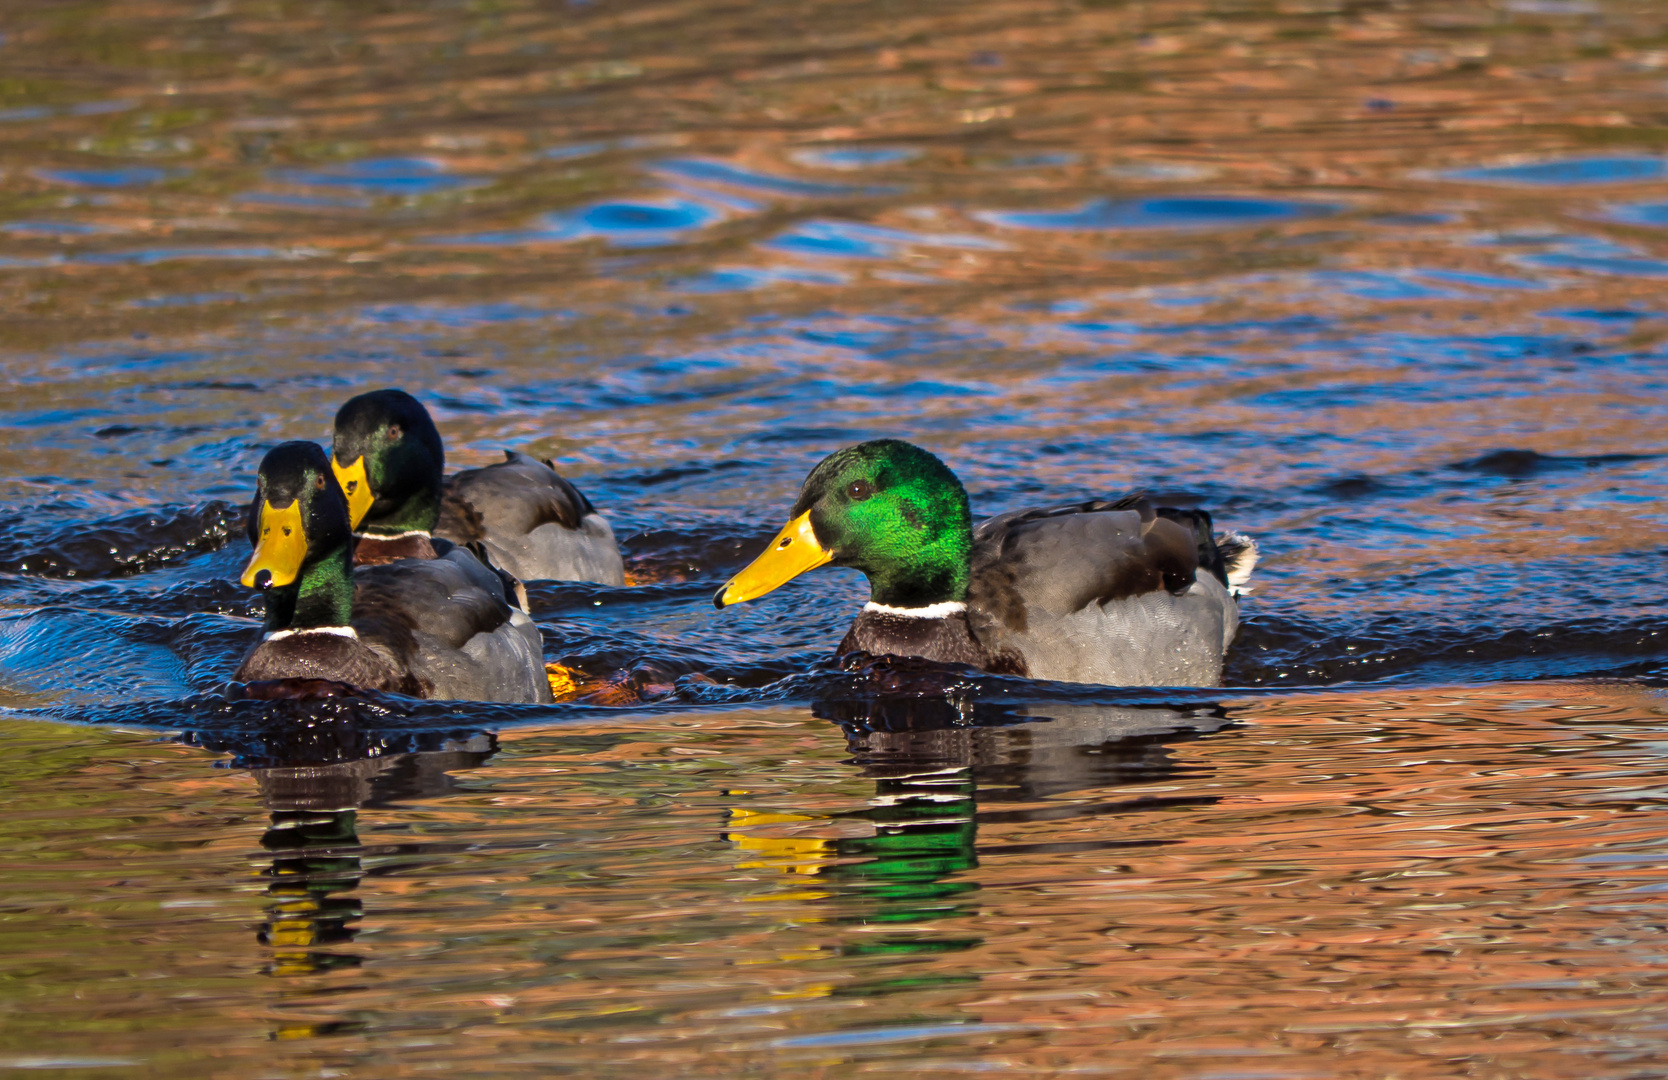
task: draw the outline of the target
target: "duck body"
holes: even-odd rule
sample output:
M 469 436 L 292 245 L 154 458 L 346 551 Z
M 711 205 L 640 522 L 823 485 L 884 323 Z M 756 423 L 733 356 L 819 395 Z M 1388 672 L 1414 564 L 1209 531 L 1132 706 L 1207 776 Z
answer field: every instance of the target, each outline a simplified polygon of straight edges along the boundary
M 241 682 L 287 679 L 323 679 L 426 699 L 539 703 L 553 700 L 542 663 L 542 642 L 536 624 L 524 613 L 505 603 L 497 579 L 479 580 L 485 569 L 465 551 L 444 558 L 399 560 L 359 569 L 353 573 L 353 616 L 346 627 L 320 627 L 269 631 L 245 656 L 234 678 Z
M 506 461 L 443 479 L 444 452 L 440 436 L 424 406 L 405 391 L 386 389 L 358 395 L 341 406 L 334 425 L 332 467 L 348 501 L 352 523 L 361 543 L 355 560 L 364 563 L 402 558 L 431 558 L 445 553 L 437 541 L 445 540 L 470 549 L 491 565 L 521 581 L 548 579 L 593 581 L 624 585 L 624 565 L 612 529 L 586 497 L 551 466 L 516 451 L 506 451 Z
M 836 649 L 840 655 L 856 652 L 913 656 L 1039 679 L 1112 685 L 1220 685 L 1225 656 L 1238 628 L 1237 595 L 1256 560 L 1255 543 L 1234 533 L 1218 538 L 1205 511 L 1156 508 L 1142 495 L 1015 511 L 971 525 L 964 491 L 947 468 L 928 452 L 893 439 L 841 450 L 812 472 L 795 507 L 796 516 L 759 559 L 720 590 L 719 605 L 758 595 L 780 583 L 784 560 L 796 560 L 787 576 L 823 562 L 862 568 L 870 577 L 872 597 Z
M 501 579 L 466 550 L 455 548 L 433 559 L 404 559 L 354 570 L 353 627 L 364 641 L 381 654 L 415 686 L 415 696 L 434 699 L 516 702 L 550 702 L 551 694 L 542 659 L 542 637 L 533 619 L 505 599 Z
M 245 655 L 234 677 L 241 682 L 329 680 L 360 688 L 434 699 L 545 703 L 552 699 L 542 663 L 542 640 L 532 619 L 505 601 L 502 580 L 465 550 L 452 547 L 433 558 L 400 559 L 354 569 L 346 503 L 322 449 L 310 443 L 285 443 L 271 451 L 261 465 L 260 486 L 250 512 L 250 537 L 256 548 L 242 579 L 267 591 L 268 609 L 263 636 Z
M 617 586 L 625 584 L 623 560 L 610 525 L 575 486 L 558 474 L 552 465 L 516 451 L 505 450 L 506 461 L 481 468 L 461 471 L 446 479 L 435 535 L 460 544 L 481 544 L 493 564 L 523 580 L 559 580 L 590 581 Z
M 1115 503 L 1088 503 L 1015 512 L 988 519 L 975 528 L 967 601 L 935 608 L 900 609 L 869 603 L 860 614 L 836 652 L 909 655 L 1039 679 L 1111 685 L 1219 685 L 1224 658 L 1238 627 L 1237 604 L 1226 583 L 1212 573 L 1199 574 L 1196 540 L 1182 523 L 1163 517 L 1143 500 L 1130 499 Z

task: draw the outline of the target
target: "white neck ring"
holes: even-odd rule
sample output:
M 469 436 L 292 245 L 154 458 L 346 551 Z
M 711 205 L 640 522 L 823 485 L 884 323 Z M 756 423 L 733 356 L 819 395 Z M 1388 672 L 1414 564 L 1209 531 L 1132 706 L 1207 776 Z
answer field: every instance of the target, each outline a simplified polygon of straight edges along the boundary
M 895 607 L 871 601 L 865 604 L 863 611 L 899 617 L 926 619 L 941 619 L 966 612 L 965 602 L 950 601 L 912 608 Z
M 357 640 L 359 635 L 352 626 L 323 626 L 302 629 L 298 630 L 286 629 L 265 634 L 262 638 L 263 642 L 283 639 L 288 637 L 317 634 L 337 636 Z

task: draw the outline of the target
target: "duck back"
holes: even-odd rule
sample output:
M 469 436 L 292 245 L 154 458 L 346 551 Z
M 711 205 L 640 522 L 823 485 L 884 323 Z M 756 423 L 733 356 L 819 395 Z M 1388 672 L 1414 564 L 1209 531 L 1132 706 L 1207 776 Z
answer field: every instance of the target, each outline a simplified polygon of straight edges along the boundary
M 448 479 L 435 534 L 459 544 L 480 543 L 494 563 L 522 580 L 584 580 L 618 585 L 624 583 L 624 565 L 612 530 L 586 497 L 548 464 L 516 451 L 507 451 L 505 462 L 457 473 Z
M 542 639 L 534 621 L 505 601 L 501 579 L 466 550 L 453 549 L 440 558 L 403 560 L 356 570 L 353 624 L 363 642 L 386 657 L 392 666 L 410 673 L 425 698 L 517 702 L 546 702 L 552 699 L 542 663 Z
M 1032 678 L 1113 685 L 1220 685 L 1223 658 L 1238 626 L 1236 602 L 1212 566 L 1201 573 L 1201 534 L 1210 541 L 1208 516 L 1201 526 L 1186 512 L 1160 512 L 1138 495 L 1114 501 L 1099 500 L 1016 512 L 988 519 L 975 529 L 967 612 L 972 632 L 989 656 L 1017 655 Z

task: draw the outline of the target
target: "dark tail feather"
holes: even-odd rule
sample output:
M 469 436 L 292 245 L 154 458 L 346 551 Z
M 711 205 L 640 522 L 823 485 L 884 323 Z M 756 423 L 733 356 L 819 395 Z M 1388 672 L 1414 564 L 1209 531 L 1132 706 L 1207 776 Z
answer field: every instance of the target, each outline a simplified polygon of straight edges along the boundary
M 1176 522 L 1191 530 L 1195 539 L 1199 569 L 1213 574 L 1225 586 L 1229 585 L 1227 565 L 1212 533 L 1212 519 L 1207 511 L 1200 509 L 1179 509 L 1159 506 L 1156 510 L 1157 516 Z

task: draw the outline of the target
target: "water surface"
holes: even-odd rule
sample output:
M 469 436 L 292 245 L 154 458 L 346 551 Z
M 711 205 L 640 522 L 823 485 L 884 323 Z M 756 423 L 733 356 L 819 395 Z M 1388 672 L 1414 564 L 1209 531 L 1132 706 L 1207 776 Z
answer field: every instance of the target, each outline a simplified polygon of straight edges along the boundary
M 101 1074 L 497 1073 L 855 1075 L 873 1071 L 1142 1072 L 1165 1076 L 1644 1076 L 1663 1058 L 1656 811 L 1668 621 L 1663 512 L 1668 178 L 1661 104 L 1668 25 L 1655 6 L 1630 3 L 1182 4 L 457 4 L 358 6 L 164 3 L 31 6 L 0 17 L 0 684 L 10 845 L 0 895 L 0 1066 Z M 494 461 L 506 445 L 553 458 L 612 519 L 634 586 L 535 585 L 546 656 L 580 672 L 580 697 L 549 708 L 363 704 L 300 713 L 228 704 L 218 695 L 262 614 L 240 585 L 241 516 L 261 453 L 284 438 L 323 438 L 342 399 L 387 384 L 414 391 L 437 417 L 454 468 Z M 816 573 L 757 603 L 715 613 L 709 596 L 779 525 L 805 473 L 832 448 L 872 436 L 908 436 L 948 460 L 981 514 L 1141 487 L 1259 538 L 1264 554 L 1222 692 L 1117 692 L 829 663 L 864 588 L 849 570 Z

